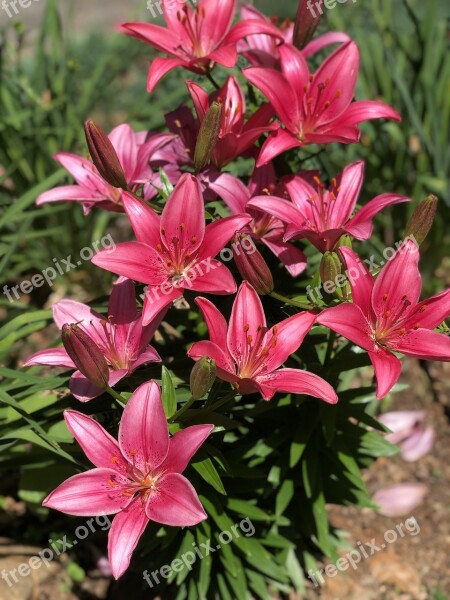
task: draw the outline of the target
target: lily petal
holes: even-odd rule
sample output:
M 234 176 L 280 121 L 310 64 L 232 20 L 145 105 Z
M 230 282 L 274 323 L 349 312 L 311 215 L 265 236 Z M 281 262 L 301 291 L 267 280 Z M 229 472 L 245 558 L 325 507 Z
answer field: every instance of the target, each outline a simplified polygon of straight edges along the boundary
M 374 278 L 365 264 L 353 250 L 342 246 L 339 251 L 344 260 L 352 292 L 352 297 L 353 303 L 360 307 L 362 312 L 373 325 L 375 322 L 375 316 L 371 304 L 372 294 L 374 283 Z
M 135 235 L 138 242 L 144 243 L 155 248 L 161 240 L 160 229 L 160 218 L 153 209 L 133 194 L 125 192 L 122 198 L 125 210 L 132 227 Z
M 174 526 L 192 526 L 197 524 L 206 519 L 207 515 L 204 510 L 192 485 L 183 475 L 176 473 L 169 473 L 158 480 L 158 490 L 151 493 L 149 496 L 146 507 L 146 514 L 152 520 L 162 524 Z
M 52 366 L 72 368 L 76 368 L 76 367 L 64 348 L 54 348 L 51 349 L 39 351 L 28 358 L 24 363 L 23 367 L 40 366 Z
M 279 128 L 279 129 L 271 133 L 268 138 L 264 143 L 256 163 L 256 167 L 260 167 L 264 165 L 286 151 L 304 145 L 295 135 L 284 129 Z
M 404 354 L 426 360 L 450 361 L 450 339 L 447 335 L 426 329 L 418 328 L 420 329 L 408 331 L 405 335 L 401 335 L 392 345 L 393 349 Z
M 251 337 L 254 341 L 260 334 L 260 329 L 266 327 L 266 319 L 260 298 L 252 286 L 244 280 L 240 287 L 233 305 L 227 336 L 227 343 L 229 351 L 236 363 L 240 364 L 243 358 L 247 355 L 248 339 Z
M 167 202 L 161 217 L 161 238 L 165 246 L 174 257 L 181 251 L 188 250 L 192 254 L 197 251 L 202 244 L 205 232 L 204 204 L 200 185 L 196 178 L 189 174 L 185 174 L 179 181 Z
M 419 298 L 421 289 L 421 276 L 418 268 L 419 250 L 416 244 L 410 240 L 406 240 L 384 267 L 376 279 L 372 295 L 372 305 L 381 327 L 383 323 L 387 326 L 399 320 L 400 317 L 406 317 L 409 306 L 415 306 Z
M 212 302 L 199 296 L 195 301 L 201 310 L 203 317 L 208 328 L 209 336 L 212 343 L 216 344 L 220 347 L 222 347 L 227 334 L 227 324 L 223 315 Z
M 374 367 L 377 383 L 376 398 L 380 399 L 384 398 L 389 392 L 398 380 L 400 376 L 402 368 L 402 363 L 393 353 L 377 347 L 376 351 L 369 352 L 369 357 Z
M 119 443 L 123 456 L 145 474 L 148 470 L 153 470 L 161 465 L 168 453 L 169 441 L 168 427 L 163 408 L 159 386 L 153 380 L 138 387 L 128 401 L 123 413 L 119 428 Z
M 161 285 L 167 280 L 167 276 L 161 270 L 161 265 L 160 258 L 156 250 L 146 244 L 139 242 L 125 242 L 117 245 L 113 252 L 106 250 L 102 250 L 95 255 L 92 259 L 92 263 L 104 269 L 142 283 L 154 285 Z
M 199 258 L 203 258 L 214 257 L 222 250 L 235 234 L 245 228 L 252 220 L 251 215 L 242 215 L 226 217 L 218 220 L 208 225 L 205 232 L 204 240 L 199 252 Z
M 346 303 L 325 310 L 317 316 L 317 322 L 331 329 L 361 347 L 368 351 L 374 351 L 375 347 L 369 323 L 366 317 L 361 310 L 356 304 Z
M 418 483 L 403 483 L 378 490 L 371 499 L 380 506 L 379 511 L 382 514 L 389 517 L 402 516 L 409 514 L 418 506 L 420 505 L 428 491 L 427 485 Z
M 268 371 L 273 371 L 279 368 L 287 359 L 292 354 L 300 347 L 307 334 L 311 329 L 316 319 L 316 315 L 308 312 L 301 312 L 280 322 L 267 332 L 267 344 L 276 339 L 276 345 L 267 356 L 266 363 L 266 367 Z
M 196 291 L 206 293 L 212 293 L 220 295 L 232 294 L 236 292 L 237 287 L 233 276 L 229 269 L 216 259 L 205 259 L 197 265 L 197 276 L 193 278 L 190 287 Z
M 96 327 L 103 318 L 100 314 L 94 311 L 88 306 L 79 302 L 67 299 L 63 299 L 56 303 L 52 308 L 53 318 L 59 329 L 62 329 L 64 324 L 78 323 L 86 333 L 90 333 L 90 324 L 92 321 Z
M 147 85 L 147 92 L 152 93 L 161 79 L 166 76 L 169 72 L 176 68 L 180 66 L 186 66 L 186 62 L 182 60 L 176 59 L 158 57 L 153 60 L 148 74 Z
M 358 239 L 367 239 L 372 235 L 373 227 L 372 221 L 375 215 L 388 206 L 401 203 L 409 202 L 411 199 L 407 197 L 394 194 L 382 194 L 373 199 L 359 210 L 355 216 L 349 221 L 345 227 L 346 232 Z
M 214 429 L 214 425 L 210 424 L 203 424 L 199 425 L 194 425 L 177 432 L 170 440 L 168 454 L 161 468 L 170 473 L 183 473 L 192 458 Z
M 96 468 L 83 473 L 75 475 L 66 480 L 47 496 L 43 502 L 43 506 L 55 509 L 74 516 L 98 516 L 118 513 L 126 504 L 126 498 L 119 492 L 115 492 L 110 483 L 114 480 L 126 484 L 127 479 L 123 477 L 114 469 L 102 468 Z
M 101 467 L 119 471 L 125 473 L 126 465 L 117 442 L 99 423 L 92 418 L 77 411 L 67 409 L 64 413 L 64 417 L 67 426 L 89 460 L 97 467 Z
M 267 98 L 274 108 L 281 120 L 292 133 L 297 133 L 300 121 L 300 114 L 297 96 L 295 91 L 283 75 L 274 69 L 270 69 L 257 67 L 251 67 L 243 70 L 243 74 L 249 82 L 261 91 Z M 267 159 L 266 162 L 271 159 Z
M 117 579 L 126 571 L 129 566 L 132 554 L 138 543 L 140 538 L 144 532 L 149 520 L 146 514 L 142 503 L 140 499 L 136 499 L 127 507 L 114 517 L 108 536 L 108 553 L 110 566 L 113 576 Z
M 189 357 L 195 360 L 198 360 L 203 357 L 207 357 L 215 360 L 217 366 L 218 372 L 217 374 L 219 378 L 228 381 L 234 381 L 236 378 L 234 364 L 229 356 L 222 347 L 210 341 L 204 340 L 193 344 L 187 353 Z M 225 375 L 226 373 L 230 374 L 231 378 L 227 375 Z
M 281 369 L 268 375 L 263 376 L 259 376 L 255 379 L 262 391 L 263 399 L 270 400 L 276 392 L 281 392 L 301 394 L 306 394 L 323 400 L 331 404 L 335 404 L 338 400 L 336 393 L 332 386 L 320 377 L 312 373 L 298 369 Z

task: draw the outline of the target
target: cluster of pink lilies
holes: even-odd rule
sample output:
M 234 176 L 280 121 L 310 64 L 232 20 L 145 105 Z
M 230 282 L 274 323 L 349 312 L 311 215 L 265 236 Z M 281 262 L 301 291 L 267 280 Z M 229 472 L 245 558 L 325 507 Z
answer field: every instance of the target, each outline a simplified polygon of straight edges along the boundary
M 410 200 L 394 193 L 379 195 L 354 214 L 364 175 L 364 163 L 349 164 L 326 188 L 317 171 L 305 171 L 278 179 L 272 159 L 289 150 L 310 144 L 357 143 L 360 135 L 358 124 L 368 119 L 401 119 L 394 109 L 378 101 L 354 101 L 359 64 L 358 46 L 343 33 L 330 33 L 300 45 L 292 23 L 279 26 L 252 7 L 243 7 L 240 21 L 233 26 L 237 0 L 201 0 L 192 8 L 188 2 L 178 10 L 165 10 L 167 28 L 145 23 L 125 23 L 120 29 L 167 55 L 153 60 L 147 80 L 150 93 L 162 78 L 179 66 L 214 82 L 211 73 L 217 63 L 227 69 L 235 68 L 239 53 L 251 64 L 241 72 L 263 103 L 251 116 L 247 114 L 245 98 L 237 76 L 231 76 L 211 95 L 193 80 L 186 83 L 196 114 L 184 106 L 166 116 L 168 133 L 136 132 L 125 123 L 108 134 L 126 183 L 120 188 L 112 184 L 89 159 L 62 152 L 54 157 L 73 177 L 76 182 L 41 194 L 36 203 L 79 201 L 86 214 L 95 208 L 126 213 L 136 239 L 116 246 L 115 252 L 99 251 L 92 263 L 120 276 L 113 288 L 107 316 L 96 313 L 90 307 L 71 300 L 61 300 L 52 309 L 57 326 L 76 323 L 102 353 L 108 365 L 110 388 L 143 364 L 162 360 L 149 342 L 173 303 L 188 289 L 205 295 L 236 294 L 229 323 L 210 299 L 199 296 L 195 299 L 209 330 L 209 340 L 196 341 L 187 353 L 195 362 L 205 357 L 215 360 L 217 377 L 231 384 L 240 394 L 258 394 L 267 401 L 279 392 L 311 395 L 332 404 L 339 400 L 334 388 L 314 373 L 282 366 L 316 323 L 334 331 L 368 352 L 375 370 L 378 399 L 386 396 L 398 379 L 402 368 L 397 353 L 431 360 L 450 360 L 450 338 L 433 330 L 450 314 L 450 289 L 422 302 L 418 245 L 408 239 L 375 278 L 352 249 L 338 245 L 343 234 L 362 241 L 371 237 L 373 217 L 385 207 Z M 46 498 L 44 505 L 78 516 L 116 514 L 109 536 L 109 560 L 115 578 L 127 569 L 133 551 L 149 520 L 172 526 L 193 526 L 207 517 L 192 485 L 182 474 L 190 460 L 215 427 L 208 424 L 184 428 L 170 438 L 158 385 L 152 380 L 135 390 L 123 412 L 117 441 L 92 418 L 73 410 L 65 411 L 65 422 L 95 468 L 69 478 Z M 297 277 L 307 268 L 307 257 L 294 242 L 307 239 L 320 252 L 337 252 L 344 267 L 365 270 L 339 305 L 321 310 L 302 311 L 273 325 L 267 324 L 262 302 L 250 278 L 238 287 L 232 273 L 216 256 L 241 232 L 267 247 L 285 267 L 290 276 Z M 25 364 L 60 366 L 75 370 L 70 383 L 72 394 L 84 403 L 104 392 L 75 363 L 64 347 L 36 352 Z M 207 162 L 198 169 L 194 158 L 212 110 L 220 106 L 220 121 Z M 224 169 L 242 156 L 254 158 L 255 168 L 246 185 Z M 161 168 L 174 187 L 161 213 L 153 209 L 151 201 L 162 187 Z M 205 225 L 205 203 L 220 198 L 231 214 Z M 307 58 L 330 45 L 337 46 L 314 73 L 310 71 Z M 142 311 L 138 310 L 134 281 L 148 286 Z M 164 288 L 165 293 L 149 293 Z

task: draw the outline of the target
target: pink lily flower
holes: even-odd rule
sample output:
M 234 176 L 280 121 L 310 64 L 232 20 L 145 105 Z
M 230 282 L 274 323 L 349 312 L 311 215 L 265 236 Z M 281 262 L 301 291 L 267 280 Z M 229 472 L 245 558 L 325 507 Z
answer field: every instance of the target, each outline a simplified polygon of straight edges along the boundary
M 249 214 L 252 218 L 251 222 L 241 231 L 250 235 L 253 239 L 266 245 L 280 260 L 291 275 L 295 277 L 302 273 L 307 267 L 307 260 L 304 253 L 293 245 L 284 241 L 286 226 L 282 221 L 269 213 L 254 209 L 249 203 L 252 198 L 264 194 L 283 197 L 286 193 L 282 185 L 277 185 L 275 171 L 271 162 L 258 169 L 256 167 L 247 187 L 237 178 L 228 173 L 223 173 L 216 176 L 212 175 L 209 180 L 209 188 L 221 197 L 233 214 Z
M 220 101 L 223 105 L 221 126 L 218 140 L 214 150 L 213 161 L 218 168 L 222 168 L 249 149 L 261 135 L 277 127 L 276 124 L 268 124 L 274 115 L 274 110 L 270 104 L 263 105 L 244 123 L 246 108 L 244 96 L 237 80 L 233 77 L 229 77 L 225 85 L 218 91 L 210 95 L 194 82 L 188 81 L 186 84 L 190 93 L 197 113 L 199 129 L 203 120 L 213 101 Z
M 64 201 L 73 201 L 82 203 L 84 213 L 88 214 L 94 206 L 110 211 L 120 212 L 124 210 L 121 204 L 123 190 L 112 186 L 103 179 L 90 159 L 73 154 L 62 152 L 54 155 L 54 159 L 71 174 L 77 185 L 64 185 L 43 193 L 35 200 L 38 206 L 46 203 Z M 174 139 L 173 135 L 161 134 L 154 134 L 150 135 L 146 132 L 134 132 L 128 124 L 123 124 L 112 130 L 108 136 L 115 149 L 122 167 L 128 184 L 131 191 L 135 191 L 144 184 L 144 196 L 148 201 L 157 194 L 155 187 L 160 185 L 159 172 L 154 173 L 151 167 L 152 161 L 160 165 L 161 157 L 158 153 L 162 147 Z
M 300 369 L 280 368 L 290 355 L 297 350 L 315 322 L 315 315 L 308 312 L 299 313 L 268 329 L 261 299 L 251 285 L 244 281 L 240 287 L 234 303 L 228 327 L 223 316 L 211 302 L 204 298 L 197 298 L 196 301 L 202 312 L 210 334 L 210 341 L 195 342 L 187 354 L 196 361 L 205 356 L 216 360 L 217 377 L 232 384 L 242 394 L 260 393 L 265 400 L 270 400 L 276 392 L 307 394 L 334 404 L 338 399 L 334 389 L 325 380 L 314 374 Z
M 285 129 L 280 128 L 271 134 L 264 144 L 258 159 L 257 166 L 264 164 L 287 150 L 309 144 L 324 144 L 334 142 L 340 142 L 345 144 L 358 142 L 361 133 L 356 125 L 368 119 L 384 118 L 400 120 L 398 113 L 390 107 L 380 101 L 365 101 L 353 102 L 359 66 L 359 51 L 355 42 L 348 42 L 337 49 L 325 60 L 315 74 L 311 75 L 303 54 L 293 46 L 285 43 L 278 48 L 281 58 L 281 73 L 274 69 L 255 67 L 246 68 L 243 72 L 247 79 L 264 94 L 273 106 Z
M 244 56 L 253 66 L 276 69 L 280 70 L 280 56 L 279 47 L 280 43 L 293 44 L 294 22 L 289 19 L 287 19 L 281 23 L 279 28 L 282 39 L 281 41 L 273 36 L 262 33 L 253 34 L 249 36 L 244 40 L 239 41 L 237 46 L 238 52 Z M 318 37 L 307 44 L 301 52 L 305 58 L 306 58 L 320 51 L 327 46 L 332 44 L 349 42 L 351 38 L 346 33 L 330 32 Z M 251 5 L 244 4 L 241 10 L 241 16 L 243 20 L 255 19 L 267 24 L 272 24 L 276 26 L 278 21 L 277 17 L 268 17 Z
M 153 347 L 148 344 L 162 320 L 164 313 L 157 315 L 151 324 L 144 326 L 136 305 L 135 288 L 132 281 L 121 278 L 114 285 L 109 301 L 107 317 L 95 312 L 87 305 L 71 300 L 62 300 L 53 306 L 53 318 L 60 331 L 65 324 L 76 323 L 94 342 L 104 354 L 109 367 L 109 386 L 113 387 L 122 379 L 133 372 L 139 367 L 150 362 L 160 362 L 161 358 Z M 41 365 L 55 366 L 76 369 L 75 365 L 64 348 L 54 348 L 37 352 L 27 359 L 23 366 L 27 367 Z M 102 394 L 103 391 L 91 383 L 77 370 L 70 379 L 70 389 L 73 396 L 82 402 L 86 402 Z
M 332 250 L 342 235 L 346 233 L 358 239 L 369 239 L 373 229 L 372 221 L 375 215 L 386 207 L 395 204 L 410 201 L 409 198 L 395 194 L 382 194 L 370 201 L 352 217 L 362 185 L 364 177 L 364 163 L 360 161 L 347 166 L 333 181 L 328 191 L 320 180 L 318 171 L 305 171 L 296 176 L 284 179 L 284 184 L 292 201 L 271 196 L 261 196 L 250 199 L 249 206 L 264 213 L 268 213 L 280 219 L 288 224 L 285 240 L 306 238 L 320 251 Z
M 158 313 L 172 302 L 183 295 L 185 289 L 222 295 L 234 293 L 237 286 L 230 271 L 220 262 L 214 258 L 237 232 L 247 225 L 251 218 L 245 215 L 228 217 L 217 221 L 205 227 L 204 206 L 200 185 L 192 175 L 184 174 L 168 200 L 161 216 L 157 215 L 147 204 L 131 194 L 124 193 L 123 200 L 126 212 L 138 241 L 118 244 L 113 252 L 100 251 L 91 259 L 94 264 L 110 271 L 148 285 L 143 308 L 143 324 L 148 324 Z
M 108 536 L 108 554 L 112 574 L 117 579 L 127 570 L 134 550 L 149 521 L 177 527 L 193 526 L 208 518 L 191 483 L 182 474 L 192 457 L 214 429 L 214 425 L 195 425 L 182 430 L 170 438 L 162 404 L 160 389 L 154 380 L 140 386 L 133 394 L 125 406 L 119 427 L 118 442 L 93 418 L 73 410 L 64 411 L 64 416 L 67 426 L 95 468 L 83 473 L 72 476 L 57 487 L 43 502 L 43 506 L 76 516 L 103 516 L 109 514 L 115 514 Z
M 217 63 L 229 68 L 234 67 L 237 61 L 236 43 L 241 39 L 253 33 L 263 33 L 280 37 L 279 31 L 271 23 L 263 23 L 259 20 L 245 20 L 231 28 L 235 12 L 237 0 L 199 0 L 192 9 L 187 3 L 179 10 L 175 10 L 162 0 L 167 28 L 141 22 L 125 23 L 120 27 L 127 34 L 151 45 L 159 51 L 167 54 L 171 58 L 156 58 L 151 65 L 147 82 L 148 91 L 152 92 L 161 78 L 174 68 L 181 66 L 192 72 L 205 75 L 209 73 Z
M 402 483 L 378 490 L 371 499 L 380 506 L 379 512 L 384 515 L 390 517 L 404 516 L 410 513 L 421 504 L 425 496 L 428 492 L 428 488 L 425 484 L 417 483 Z
M 402 458 L 408 462 L 414 462 L 431 451 L 434 444 L 435 436 L 433 426 L 425 426 L 425 411 L 397 411 L 387 412 L 378 416 L 378 420 L 392 431 L 392 433 L 385 435 L 385 439 L 390 442 L 400 446 Z
M 340 248 L 349 275 L 353 302 L 326 309 L 317 317 L 317 321 L 350 340 L 367 351 L 374 367 L 377 381 L 377 398 L 381 399 L 388 393 L 397 381 L 401 372 L 401 363 L 394 352 L 423 359 L 450 361 L 450 338 L 433 330 L 450 315 L 450 288 L 420 303 L 421 277 L 418 267 L 419 251 L 413 240 L 406 240 L 395 254 L 384 267 L 376 279 L 372 275 L 356 254 L 348 248 Z

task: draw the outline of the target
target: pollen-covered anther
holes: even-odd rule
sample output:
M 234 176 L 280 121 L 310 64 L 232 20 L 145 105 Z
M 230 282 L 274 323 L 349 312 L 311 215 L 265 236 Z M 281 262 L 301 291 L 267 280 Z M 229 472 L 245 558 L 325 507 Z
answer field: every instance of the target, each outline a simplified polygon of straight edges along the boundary
M 162 248 L 163 249 L 161 244 L 158 243 L 156 247 L 156 248 L 158 252 L 162 252 Z
M 192 236 L 191 241 L 191 242 L 193 245 L 197 243 L 197 238 L 196 236 Z
M 249 330 L 249 326 L 250 328 L 249 324 L 245 324 L 244 327 L 244 331 L 246 334 Z
M 271 342 L 272 349 L 273 348 L 275 348 L 277 344 L 277 337 L 274 337 Z
M 115 464 L 116 462 L 117 464 L 118 458 L 117 456 L 113 456 L 111 459 L 111 463 Z
M 248 335 L 247 338 L 247 344 L 250 345 L 252 344 L 252 341 L 253 339 L 251 335 Z
M 420 309 L 419 312 L 422 313 L 427 309 L 427 305 L 423 305 Z
M 402 335 L 405 335 L 406 333 L 406 328 L 401 328 L 399 332 L 401 336 Z
M 115 488 L 116 484 L 115 483 L 112 479 L 111 477 L 108 481 L 108 485 L 112 488 Z
M 388 297 L 388 295 L 386 292 L 383 296 L 383 301 L 386 301 Z
M 180 231 L 183 232 L 185 228 L 185 227 L 184 223 L 181 223 L 179 227 L 180 227 Z
M 319 188 L 323 188 L 326 186 L 322 182 L 318 176 L 314 176 L 313 179 L 316 184 Z
M 389 318 L 391 316 L 391 312 L 390 310 L 386 310 L 385 315 L 386 318 Z

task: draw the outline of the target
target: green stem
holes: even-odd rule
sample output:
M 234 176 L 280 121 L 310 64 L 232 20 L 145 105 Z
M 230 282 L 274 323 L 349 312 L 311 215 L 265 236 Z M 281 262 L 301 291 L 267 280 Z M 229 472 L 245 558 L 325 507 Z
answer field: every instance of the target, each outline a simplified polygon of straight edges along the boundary
M 219 85 L 214 79 L 210 72 L 209 71 L 206 75 L 209 80 L 213 85 L 216 89 L 216 90 L 220 90 L 220 86 Z
M 126 404 L 126 400 L 117 392 L 113 389 L 111 387 L 107 386 L 105 389 L 118 403 L 122 408 L 124 408 Z
M 221 399 L 209 407 L 206 407 L 204 414 L 213 412 L 236 397 L 236 390 L 233 390 L 233 391 L 227 394 Z
M 191 396 L 189 400 L 169 419 L 169 422 L 172 423 L 175 421 L 182 415 L 191 407 L 195 400 L 193 396 Z
M 299 302 L 288 298 L 284 296 L 273 291 L 270 295 L 272 297 L 286 304 L 306 310 L 310 310 L 314 308 L 312 305 L 304 303 Z
M 336 338 L 336 334 L 334 331 L 330 330 L 325 358 L 324 361 L 324 365 L 327 365 L 330 361 L 333 350 L 334 343 Z

